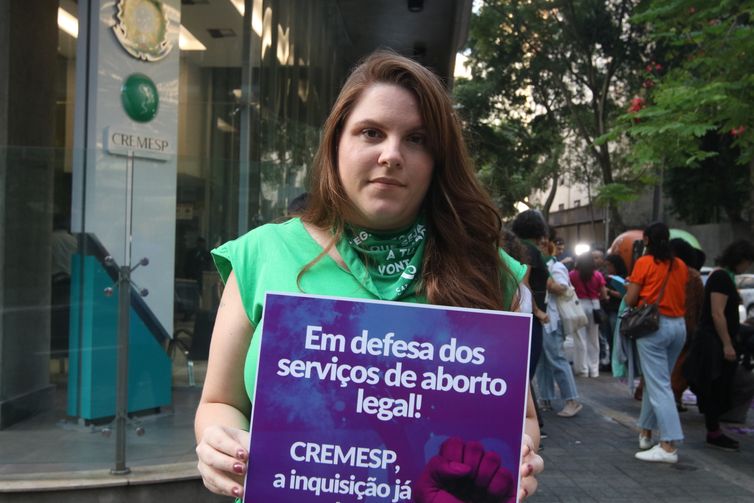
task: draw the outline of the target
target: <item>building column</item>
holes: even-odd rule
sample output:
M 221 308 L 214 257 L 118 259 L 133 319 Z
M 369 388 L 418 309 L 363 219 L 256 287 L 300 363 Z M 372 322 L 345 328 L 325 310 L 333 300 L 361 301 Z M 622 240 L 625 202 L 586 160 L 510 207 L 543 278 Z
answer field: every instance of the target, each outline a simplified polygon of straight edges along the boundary
M 33 8 L 24 0 L 0 0 L 0 428 L 4 428 L 29 416 L 52 406 L 52 387 L 49 380 L 50 322 L 50 242 L 53 206 L 55 81 L 58 36 L 57 21 L 57 2 L 35 2 Z

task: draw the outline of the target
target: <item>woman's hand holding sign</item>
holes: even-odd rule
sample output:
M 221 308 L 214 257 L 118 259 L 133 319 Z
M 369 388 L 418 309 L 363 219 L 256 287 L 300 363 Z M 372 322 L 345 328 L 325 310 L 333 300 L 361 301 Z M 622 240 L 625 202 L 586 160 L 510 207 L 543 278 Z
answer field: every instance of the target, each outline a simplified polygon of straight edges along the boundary
M 519 500 L 522 500 L 531 495 L 536 491 L 538 483 L 535 476 L 542 472 L 544 468 L 544 462 L 541 456 L 538 455 L 533 440 L 529 434 L 523 433 L 522 463 L 519 471 L 521 478 L 520 483 Z
M 237 497 L 242 497 L 244 483 L 244 477 L 247 467 L 248 458 L 249 432 L 234 428 L 219 426 L 209 426 L 205 431 L 196 448 L 198 459 L 198 468 L 206 487 L 216 493 Z

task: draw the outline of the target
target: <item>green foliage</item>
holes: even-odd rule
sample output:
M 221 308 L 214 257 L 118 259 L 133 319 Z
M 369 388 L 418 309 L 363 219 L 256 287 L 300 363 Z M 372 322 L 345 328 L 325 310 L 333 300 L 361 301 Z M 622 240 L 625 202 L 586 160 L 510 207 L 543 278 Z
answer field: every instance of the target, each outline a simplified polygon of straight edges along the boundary
M 700 161 L 692 163 L 691 167 L 686 166 L 674 167 L 665 170 L 663 184 L 665 193 L 672 198 L 672 212 L 690 224 L 700 224 L 712 221 L 726 220 L 735 222 L 742 221 L 742 214 L 748 199 L 748 169 L 735 162 L 740 153 L 733 145 L 729 135 L 720 136 L 711 132 L 702 139 L 702 149 L 715 152 Z M 714 175 L 714 183 L 709 179 Z
M 503 215 L 511 215 L 515 213 L 515 203 L 530 194 L 532 184 L 537 183 L 534 179 L 535 165 L 528 151 L 530 142 L 527 129 L 518 121 L 510 121 L 504 124 L 497 124 L 473 119 L 486 113 L 485 97 L 488 93 L 478 93 L 477 89 L 484 86 L 485 82 L 473 81 L 458 80 L 455 87 L 456 99 L 461 117 L 466 121 L 465 129 L 471 154 L 475 161 L 480 181 L 488 190 Z
M 692 166 L 716 153 L 702 148 L 702 138 L 710 132 L 731 137 L 739 153 L 735 161 L 739 163 L 751 162 L 754 151 L 754 120 L 750 111 L 754 108 L 754 28 L 752 16 L 754 12 L 754 0 L 730 1 L 653 0 L 642 13 L 632 20 L 636 23 L 643 23 L 652 28 L 651 37 L 657 48 L 658 62 L 662 57 L 663 71 L 649 76 L 655 84 L 647 92 L 648 107 L 640 112 L 624 115 L 621 129 L 644 147 L 640 150 L 643 156 L 634 156 L 635 165 L 663 160 L 671 164 Z
M 672 197 L 673 213 L 691 223 L 705 223 L 724 214 L 729 221 L 739 220 L 746 203 L 751 204 L 748 190 L 750 174 L 743 165 L 754 162 L 754 119 L 751 114 L 754 104 L 754 0 L 725 1 L 697 0 L 651 0 L 631 22 L 649 28 L 649 42 L 653 47 L 655 63 L 647 67 L 645 92 L 646 108 L 622 115 L 617 127 L 604 138 L 611 139 L 627 134 L 633 145 L 630 161 L 635 171 L 644 171 L 649 165 L 665 169 L 664 191 Z M 712 172 L 716 183 L 709 183 Z
M 636 187 L 626 183 L 612 183 L 601 186 L 598 195 L 596 199 L 597 203 L 603 205 L 609 202 L 628 202 L 637 198 L 637 194 Z
M 621 180 L 615 166 L 621 167 L 622 147 L 620 143 L 604 144 L 612 140 L 605 136 L 622 110 L 626 90 L 640 83 L 636 75 L 641 68 L 643 48 L 637 41 L 642 27 L 629 25 L 628 18 L 640 0 L 484 0 L 471 20 L 468 57 L 472 80 L 457 82 L 454 93 L 472 133 L 472 148 L 480 170 L 480 177 L 488 186 L 496 199 L 512 208 L 512 200 L 544 187 L 555 176 L 573 178 L 578 170 L 590 172 L 581 174 L 608 186 Z M 623 196 L 609 188 L 601 193 L 606 201 Z M 603 137 L 603 145 L 594 141 L 599 137 Z

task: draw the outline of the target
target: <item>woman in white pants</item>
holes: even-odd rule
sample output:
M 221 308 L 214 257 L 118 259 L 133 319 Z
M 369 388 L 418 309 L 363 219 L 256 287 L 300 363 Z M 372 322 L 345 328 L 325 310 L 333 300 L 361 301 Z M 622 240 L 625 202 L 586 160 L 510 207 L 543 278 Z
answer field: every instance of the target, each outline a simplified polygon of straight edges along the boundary
M 600 299 L 607 299 L 606 282 L 604 277 L 595 267 L 594 261 L 590 253 L 584 253 L 577 257 L 575 269 L 568 274 L 587 317 L 588 325 L 578 330 L 574 342 L 574 372 L 576 376 L 591 377 L 599 377 L 599 323 L 595 320 L 594 311 L 600 309 Z

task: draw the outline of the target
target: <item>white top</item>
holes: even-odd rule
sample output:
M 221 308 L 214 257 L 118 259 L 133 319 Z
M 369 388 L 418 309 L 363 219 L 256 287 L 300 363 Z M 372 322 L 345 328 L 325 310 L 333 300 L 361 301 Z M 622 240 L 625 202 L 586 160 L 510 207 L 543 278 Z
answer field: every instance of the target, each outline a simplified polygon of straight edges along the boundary
M 519 297 L 518 312 L 525 313 L 533 313 L 532 296 L 530 289 L 523 283 L 519 283 L 518 290 Z
M 548 264 L 548 269 L 553 280 L 556 283 L 567 286 L 571 286 L 571 284 L 568 271 L 565 265 L 556 260 L 551 260 Z M 557 329 L 560 319 L 555 296 L 548 292 L 547 303 L 547 313 L 549 317 L 549 322 L 545 325 L 545 329 L 549 332 L 553 332 Z

